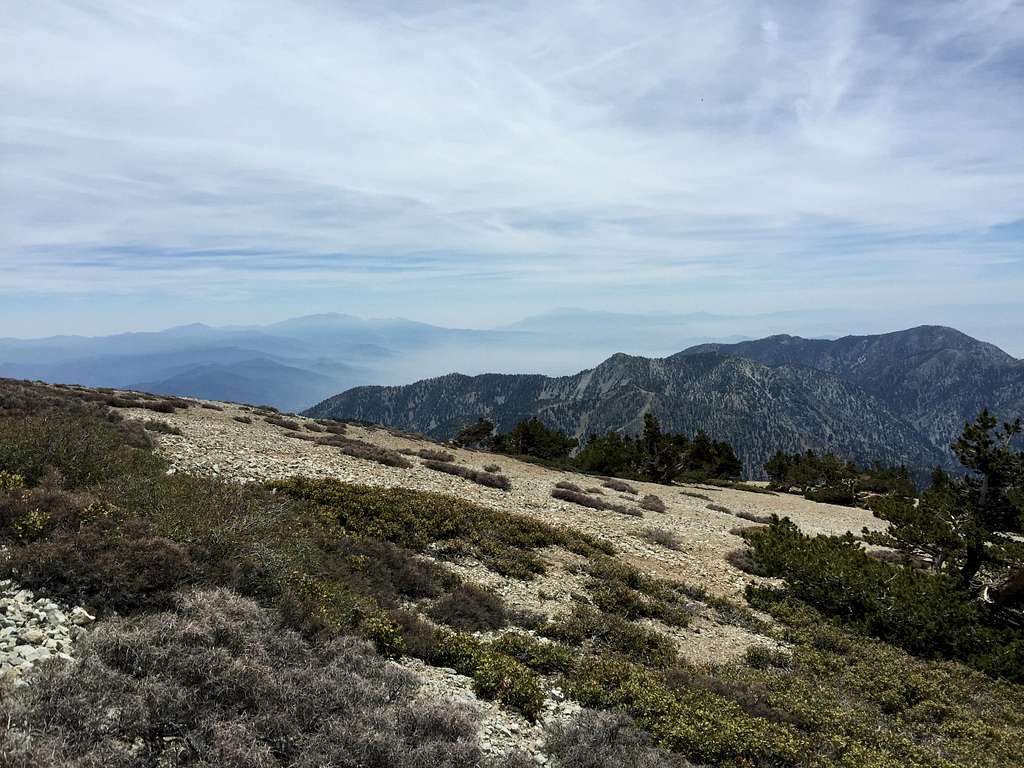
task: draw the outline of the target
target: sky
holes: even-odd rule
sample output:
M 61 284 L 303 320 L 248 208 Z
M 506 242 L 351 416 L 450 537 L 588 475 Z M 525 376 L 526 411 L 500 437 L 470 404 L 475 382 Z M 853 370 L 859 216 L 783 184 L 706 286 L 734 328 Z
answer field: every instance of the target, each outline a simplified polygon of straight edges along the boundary
M 957 325 L 1024 355 L 1024 1 L 795 3 L 741 2 L 341 2 L 337 0 L 34 0 L 6 3 L 0 22 L 0 337 L 146 330 L 191 322 L 254 324 L 312 312 L 338 311 L 484 329 L 564 305 L 602 311 L 744 314 L 836 311 L 854 332 L 926 323 Z

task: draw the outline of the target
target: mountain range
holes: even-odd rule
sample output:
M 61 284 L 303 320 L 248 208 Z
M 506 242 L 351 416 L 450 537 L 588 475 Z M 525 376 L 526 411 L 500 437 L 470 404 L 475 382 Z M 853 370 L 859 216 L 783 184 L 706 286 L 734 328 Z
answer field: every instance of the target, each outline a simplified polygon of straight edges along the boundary
M 759 477 L 765 460 L 777 450 L 831 450 L 854 460 L 905 464 L 917 470 L 937 465 L 952 467 L 955 462 L 947 446 L 967 421 L 985 406 L 1004 419 L 1024 413 L 1024 361 L 948 327 L 924 326 L 892 333 L 821 340 L 782 335 L 730 344 L 700 344 L 662 359 L 615 354 L 595 367 L 566 376 L 484 374 L 476 376 L 451 374 L 402 386 L 367 386 L 354 388 L 319 403 L 308 411 L 309 415 L 366 420 L 418 431 L 436 438 L 449 438 L 461 425 L 483 415 L 505 431 L 522 418 L 536 415 L 549 425 L 581 438 L 613 430 L 637 434 L 646 411 L 654 412 L 669 431 L 692 434 L 699 430 L 732 443 L 750 476 Z

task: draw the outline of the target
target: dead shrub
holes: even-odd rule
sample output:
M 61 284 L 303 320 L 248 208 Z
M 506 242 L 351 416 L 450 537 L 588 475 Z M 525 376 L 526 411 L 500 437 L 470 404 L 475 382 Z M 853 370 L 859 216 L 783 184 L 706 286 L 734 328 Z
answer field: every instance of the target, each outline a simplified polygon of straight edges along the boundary
M 628 483 L 620 479 L 610 478 L 602 483 L 603 487 L 617 491 L 631 494 L 638 495 L 639 491 L 634 487 Z
M 557 760 L 560 768 L 683 768 L 688 764 L 681 758 L 672 756 L 656 748 L 650 735 L 639 729 L 627 715 L 616 712 L 601 712 L 585 709 L 567 721 L 555 721 L 547 730 L 545 736 L 545 751 Z
M 356 458 L 375 462 L 387 466 L 398 468 L 409 468 L 414 465 L 406 458 L 396 451 L 380 447 L 358 439 L 345 437 L 338 433 L 334 433 L 316 439 L 317 444 L 337 447 L 346 455 Z
M 417 454 L 420 458 L 433 461 L 450 462 L 455 461 L 455 455 L 449 452 L 442 450 L 425 448 L 417 450 Z
M 741 510 L 733 513 L 736 517 L 750 521 L 759 524 L 769 524 L 772 518 L 771 515 L 761 515 L 745 510 Z
M 553 498 L 574 503 L 578 505 L 598 510 L 611 511 L 626 515 L 639 517 L 643 515 L 640 510 L 609 502 L 575 491 L 557 487 L 550 492 Z
M 639 506 L 643 509 L 659 513 L 665 513 L 667 508 L 663 500 L 655 494 L 648 494 L 643 497 L 639 503 Z
M 434 620 L 448 625 L 456 629 L 468 631 L 485 631 L 499 629 L 507 624 L 508 618 L 504 603 L 500 597 L 492 591 L 472 584 L 463 584 L 439 600 L 426 613 Z
M 511 482 L 506 476 L 478 470 L 449 462 L 430 460 L 425 460 L 421 464 L 428 469 L 462 477 L 466 479 L 481 485 L 507 491 L 511 489 Z
M 682 549 L 681 540 L 674 532 L 662 529 L 652 527 L 647 529 L 642 533 L 642 537 L 651 543 L 659 545 L 669 549 L 678 551 Z

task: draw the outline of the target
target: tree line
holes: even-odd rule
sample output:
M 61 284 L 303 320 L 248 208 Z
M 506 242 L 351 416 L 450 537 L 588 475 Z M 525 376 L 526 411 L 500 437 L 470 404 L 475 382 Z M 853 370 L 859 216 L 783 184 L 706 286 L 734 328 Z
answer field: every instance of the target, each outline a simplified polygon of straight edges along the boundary
M 522 457 L 585 472 L 667 484 L 676 480 L 697 481 L 711 478 L 736 480 L 742 476 L 743 466 L 730 443 L 713 439 L 701 430 L 693 437 L 663 431 L 655 414 L 646 413 L 642 435 L 635 437 L 610 430 L 606 435 L 591 435 L 580 446 L 580 441 L 546 425 L 535 417 L 523 419 L 506 433 L 497 433 L 493 422 L 483 418 L 461 429 L 452 441 L 459 446 L 481 448 L 495 452 Z

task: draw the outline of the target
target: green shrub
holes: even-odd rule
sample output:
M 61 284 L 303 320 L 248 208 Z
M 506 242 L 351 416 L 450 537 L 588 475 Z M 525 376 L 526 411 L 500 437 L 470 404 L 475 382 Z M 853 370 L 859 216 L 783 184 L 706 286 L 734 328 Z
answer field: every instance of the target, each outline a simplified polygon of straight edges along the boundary
M 622 655 L 649 666 L 664 666 L 674 663 L 677 657 L 677 650 L 671 639 L 654 630 L 612 614 L 604 614 L 586 606 L 575 606 L 571 612 L 542 627 L 538 632 L 543 636 L 572 645 L 588 643 L 598 650 Z
M 634 718 L 639 726 L 651 733 L 659 745 L 697 761 L 721 765 L 796 765 L 801 755 L 810 751 L 811 742 L 790 725 L 776 723 L 750 715 L 734 702 L 708 690 L 688 689 L 678 692 L 669 690 L 656 674 L 621 659 L 598 657 L 583 661 L 570 680 L 570 693 L 585 706 L 623 711 Z
M 544 698 L 544 691 L 537 677 L 523 664 L 504 654 L 483 652 L 480 656 L 473 673 L 473 691 L 478 695 L 516 709 L 523 713 L 528 719 L 534 720 L 543 708 Z
M 495 650 L 517 660 L 531 669 L 543 674 L 551 674 L 568 671 L 575 664 L 575 656 L 566 646 L 553 642 L 546 642 L 521 632 L 506 632 L 492 642 L 491 647 Z
M 64 486 L 69 489 L 84 488 L 96 485 L 113 476 L 150 473 L 165 466 L 164 462 L 149 452 L 127 446 L 122 432 L 116 424 L 93 417 L 82 417 L 56 413 L 47 415 L 18 417 L 0 416 L 0 470 L 22 476 L 28 485 L 36 485 L 52 470 L 57 470 L 63 478 Z
M 829 616 L 837 617 L 861 631 L 889 641 L 923 658 L 949 658 L 963 660 L 979 668 L 1024 682 L 1024 667 L 1021 663 L 1022 633 L 992 627 L 982 605 L 956 581 L 945 574 L 924 572 L 869 557 L 852 535 L 837 537 L 803 535 L 792 521 L 774 519 L 770 526 L 748 535 L 751 557 L 758 572 L 783 577 L 794 595 Z
M 388 658 L 399 658 L 405 650 L 405 642 L 402 627 L 389 617 L 377 615 L 369 617 L 363 622 L 361 629 L 364 637 L 373 642 L 378 652 Z

